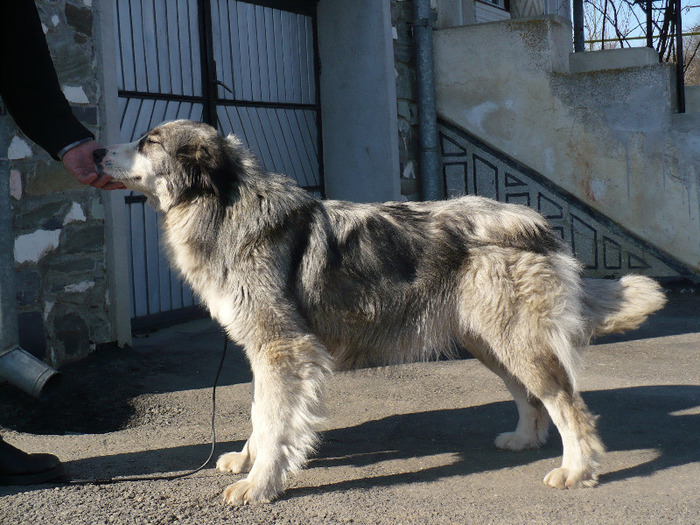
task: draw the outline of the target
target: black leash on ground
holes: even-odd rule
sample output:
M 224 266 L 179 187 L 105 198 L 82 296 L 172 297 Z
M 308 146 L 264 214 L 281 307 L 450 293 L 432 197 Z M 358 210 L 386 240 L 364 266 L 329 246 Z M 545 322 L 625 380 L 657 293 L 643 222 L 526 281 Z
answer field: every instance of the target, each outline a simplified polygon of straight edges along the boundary
M 114 484 L 124 482 L 149 481 L 174 480 L 190 476 L 204 469 L 212 459 L 214 455 L 216 443 L 215 421 L 216 407 L 216 390 L 225 359 L 226 358 L 228 338 L 224 332 L 224 346 L 222 356 L 216 374 L 212 390 L 211 442 L 211 449 L 208 457 L 200 466 L 193 470 L 178 474 L 147 476 L 137 476 L 100 478 L 92 479 L 72 479 L 63 481 L 63 483 L 71 485 L 103 485 Z

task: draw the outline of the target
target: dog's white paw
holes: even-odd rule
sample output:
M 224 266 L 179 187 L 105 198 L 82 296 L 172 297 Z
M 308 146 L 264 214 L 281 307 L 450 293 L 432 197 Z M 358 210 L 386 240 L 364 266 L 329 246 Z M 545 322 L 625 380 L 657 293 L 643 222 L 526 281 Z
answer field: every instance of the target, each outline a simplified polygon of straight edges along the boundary
M 505 432 L 498 435 L 495 440 L 495 446 L 500 449 L 515 451 L 520 451 L 525 449 L 538 448 L 541 444 L 536 435 L 525 435 L 514 432 Z
M 232 452 L 230 453 L 224 454 L 218 458 L 216 465 L 217 470 L 224 472 L 237 473 L 248 472 L 252 467 L 252 462 L 249 455 L 247 453 L 239 452 Z
M 588 487 L 592 487 L 598 484 L 598 479 L 597 475 L 587 470 L 579 471 L 574 471 L 563 467 L 559 467 L 549 472 L 544 479 L 544 483 L 554 488 L 561 489 L 570 489 Z
M 267 487 L 262 487 L 247 478 L 228 486 L 223 493 L 223 499 L 225 503 L 232 505 L 242 505 L 260 503 L 269 503 L 278 496 L 276 491 Z

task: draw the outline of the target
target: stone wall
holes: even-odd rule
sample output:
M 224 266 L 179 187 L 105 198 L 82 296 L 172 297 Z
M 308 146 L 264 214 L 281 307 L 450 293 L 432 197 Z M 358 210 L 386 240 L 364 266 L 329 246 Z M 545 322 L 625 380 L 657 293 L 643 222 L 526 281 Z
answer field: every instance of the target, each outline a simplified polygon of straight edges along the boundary
M 419 200 L 419 187 L 417 176 L 419 171 L 418 156 L 419 143 L 415 83 L 415 67 L 414 46 L 411 27 L 412 13 L 412 2 L 408 0 L 391 0 L 391 13 L 394 35 L 394 56 L 395 60 L 399 145 L 399 157 L 401 173 L 401 193 L 407 200 Z
M 12 140 L 9 151 L 11 192 L 14 213 L 15 247 L 20 335 L 20 342 L 25 349 L 55 366 L 84 356 L 101 343 L 111 341 L 111 330 L 109 316 L 110 301 L 106 279 L 104 195 L 92 188 L 82 186 L 57 162 L 22 134 L 9 116 L 1 116 L 0 125 L 9 127 Z M 101 128 L 98 106 L 101 102 L 102 93 L 98 82 L 100 62 L 95 55 L 97 8 L 91 0 L 43 0 L 37 5 L 62 88 L 76 115 L 99 139 Z

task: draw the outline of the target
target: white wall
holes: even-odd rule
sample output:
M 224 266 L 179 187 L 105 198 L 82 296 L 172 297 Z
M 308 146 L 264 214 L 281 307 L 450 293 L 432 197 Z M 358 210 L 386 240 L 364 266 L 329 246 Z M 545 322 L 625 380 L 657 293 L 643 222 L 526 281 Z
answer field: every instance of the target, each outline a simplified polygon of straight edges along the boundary
M 319 0 L 318 8 L 319 56 L 321 65 L 320 84 L 326 194 L 328 198 L 364 202 L 400 200 L 400 183 L 394 58 L 389 0 L 359 0 L 350 2 L 342 0 Z
M 695 270 L 700 270 L 700 168 L 700 114 L 677 115 L 674 108 L 673 72 L 669 64 L 635 65 L 631 67 L 569 73 L 571 25 L 557 16 L 438 30 L 435 36 L 437 111 L 452 122 L 535 170 L 611 219 Z

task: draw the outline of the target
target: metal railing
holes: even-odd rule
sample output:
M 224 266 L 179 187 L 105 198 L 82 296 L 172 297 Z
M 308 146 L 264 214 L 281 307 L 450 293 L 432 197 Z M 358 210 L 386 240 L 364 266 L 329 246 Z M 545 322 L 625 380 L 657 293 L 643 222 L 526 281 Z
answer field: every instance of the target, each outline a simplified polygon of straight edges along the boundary
M 654 49 L 654 28 L 655 24 L 653 18 L 654 2 L 660 0 L 635 0 L 634 5 L 639 7 L 645 12 L 645 36 L 627 36 L 619 35 L 613 39 L 606 39 L 604 35 L 602 39 L 596 40 L 586 40 L 584 22 L 584 0 L 573 0 L 572 18 L 573 26 L 574 52 L 585 52 L 585 44 L 595 42 L 619 42 L 642 39 L 646 39 L 646 47 Z M 658 33 L 666 32 L 669 36 L 673 35 L 675 47 L 673 58 L 675 65 L 677 105 L 679 113 L 685 113 L 685 90 L 682 23 L 682 9 L 681 0 L 674 0 L 666 6 L 673 11 L 664 14 L 664 25 Z M 673 26 L 672 30 L 667 26 Z

